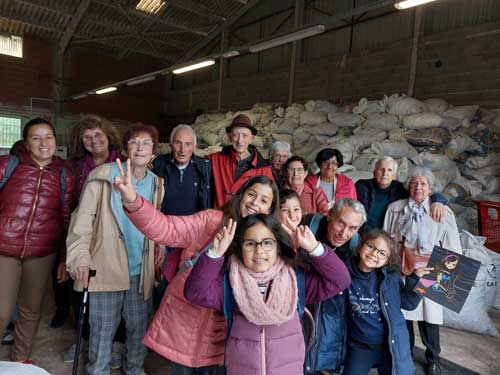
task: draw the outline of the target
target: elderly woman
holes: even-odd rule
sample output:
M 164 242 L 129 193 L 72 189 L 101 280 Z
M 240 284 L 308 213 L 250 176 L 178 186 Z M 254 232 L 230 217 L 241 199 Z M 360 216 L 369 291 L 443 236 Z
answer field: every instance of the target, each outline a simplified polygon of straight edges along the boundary
M 100 166 L 91 171 L 83 188 L 79 206 L 73 214 L 67 241 L 68 254 L 67 266 L 78 286 L 89 286 L 89 309 L 90 331 L 88 375 L 109 374 L 113 336 L 123 316 L 126 326 L 126 362 L 122 368 L 127 375 L 142 375 L 146 349 L 141 342 L 146 331 L 154 281 L 154 243 L 139 232 L 124 213 L 120 194 L 113 186 L 114 177 L 121 175 L 117 163 L 108 163 Z M 123 144 L 128 156 L 131 173 L 131 182 L 136 190 L 148 201 L 157 206 L 162 203 L 163 185 L 158 177 L 147 169 L 158 141 L 158 130 L 152 126 L 134 123 L 126 132 L 123 139 Z M 96 270 L 96 277 L 89 279 L 89 269 Z
M 112 162 L 121 157 L 122 141 L 117 130 L 111 122 L 102 117 L 95 114 L 87 114 L 80 119 L 72 131 L 72 138 L 70 150 L 71 162 L 76 181 L 75 198 L 78 202 L 87 177 L 92 170 L 101 164 Z M 123 320 L 117 330 L 114 340 L 111 368 L 116 369 L 121 367 L 122 361 L 122 345 L 125 341 L 125 330 Z M 63 287 L 54 287 L 55 301 L 57 307 L 53 322 L 64 321 L 67 313 L 67 296 Z M 75 315 L 80 311 L 80 306 L 83 296 L 81 292 L 74 291 L 71 299 Z M 63 354 L 63 362 L 68 363 L 73 362 L 76 345 L 72 344 Z M 82 335 L 85 344 L 88 340 L 89 336 L 88 314 L 85 315 Z M 56 322 L 53 327 L 59 326 Z
M 350 178 L 337 172 L 338 168 L 343 167 L 343 156 L 339 150 L 330 148 L 325 148 L 318 153 L 315 159 L 316 163 L 321 171 L 317 174 L 308 176 L 307 181 L 311 186 L 322 189 L 325 193 L 328 200 L 329 208 L 331 208 L 336 201 L 342 198 L 350 198 L 356 200 L 357 198 L 356 190 L 353 182 Z
M 435 184 L 435 178 L 431 171 L 423 168 L 414 168 L 406 183 L 410 195 L 409 199 L 399 200 L 389 205 L 386 214 L 384 224 L 384 230 L 394 234 L 404 249 L 402 251 L 413 251 L 421 255 L 431 254 L 434 246 L 438 245 L 450 250 L 461 253 L 461 246 L 459 234 L 454 215 L 450 208 L 445 206 L 443 218 L 440 222 L 433 221 L 430 216 L 430 201 L 429 197 Z M 439 359 L 440 350 L 439 335 L 439 325 L 443 323 L 443 307 L 425 297 L 414 311 L 403 311 L 406 319 L 410 335 L 411 349 L 414 345 L 413 321 L 417 321 L 421 338 L 426 348 L 425 354 L 428 366 L 427 374 L 440 374 Z
M 57 278 L 60 283 L 69 277 L 66 272 L 64 240 L 73 205 L 74 176 L 68 171 L 65 161 L 54 155 L 56 148 L 56 136 L 54 128 L 49 121 L 39 118 L 35 118 L 26 124 L 23 131 L 24 151 L 15 156 L 0 156 L 0 244 L 0 333 L 4 332 L 16 307 L 18 311 L 18 318 L 15 327 L 15 339 L 11 357 L 13 361 L 29 362 L 33 341 L 38 329 L 42 305 L 49 274 L 59 252 L 59 264 L 57 268 Z
M 307 168 L 307 164 L 303 158 L 299 156 L 293 156 L 288 159 L 283 168 L 287 178 L 284 188 L 295 190 L 300 197 L 304 211 L 303 215 L 317 213 L 327 214 L 329 209 L 327 197 L 324 191 L 320 188 L 312 185 L 306 182 L 306 178 L 308 173 Z
M 282 141 L 276 141 L 272 143 L 270 151 L 270 163 L 272 167 L 274 178 L 280 188 L 286 182 L 286 178 L 283 172 L 283 167 L 288 158 L 292 156 L 291 151 L 291 147 L 289 143 Z

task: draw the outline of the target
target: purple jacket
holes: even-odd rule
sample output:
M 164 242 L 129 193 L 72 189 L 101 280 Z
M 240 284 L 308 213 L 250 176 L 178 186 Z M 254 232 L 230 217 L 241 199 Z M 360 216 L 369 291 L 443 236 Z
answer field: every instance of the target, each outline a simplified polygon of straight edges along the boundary
M 229 375 L 296 375 L 303 374 L 303 364 L 305 356 L 304 338 L 298 313 L 288 322 L 280 325 L 258 326 L 250 322 L 236 309 L 233 320 L 232 328 L 226 343 L 225 364 Z M 305 271 L 306 291 L 306 304 L 317 303 L 337 294 L 349 286 L 351 280 L 346 266 L 331 249 L 324 245 L 325 253 L 319 257 L 309 257 L 315 270 Z M 186 299 L 192 303 L 197 305 L 222 311 L 224 290 L 222 268 L 223 258 L 213 259 L 204 254 L 198 260 L 186 282 L 184 292 Z

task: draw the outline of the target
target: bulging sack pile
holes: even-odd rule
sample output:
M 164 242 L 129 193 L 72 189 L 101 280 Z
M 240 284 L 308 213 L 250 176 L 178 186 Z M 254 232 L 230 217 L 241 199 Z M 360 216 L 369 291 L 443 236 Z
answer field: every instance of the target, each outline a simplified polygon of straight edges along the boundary
M 311 100 L 303 104 L 293 104 L 287 107 L 274 103 L 257 103 L 251 109 L 239 112 L 205 114 L 198 117 L 193 125 L 197 133 L 199 145 L 202 149 L 199 153 L 204 155 L 217 149 L 229 143 L 224 129 L 238 113 L 248 114 L 259 133 L 254 143 L 266 157 L 273 140 L 286 141 L 291 145 L 293 154 L 302 156 L 309 162 L 312 173 L 316 168 L 314 159 L 318 151 L 327 147 L 337 148 L 343 153 L 345 166 L 339 171 L 355 180 L 372 177 L 374 162 L 382 156 L 391 156 L 399 161 L 400 181 L 404 181 L 413 166 L 424 166 L 430 168 L 436 176 L 436 189 L 450 199 L 462 228 L 476 234 L 478 226 L 460 215 L 470 215 L 475 209 L 470 198 L 484 197 L 500 192 L 500 109 L 484 109 L 477 105 L 453 106 L 444 100 L 437 98 L 422 101 L 399 93 L 372 101 L 362 98 L 357 105 L 347 105 L 342 108 L 323 100 Z

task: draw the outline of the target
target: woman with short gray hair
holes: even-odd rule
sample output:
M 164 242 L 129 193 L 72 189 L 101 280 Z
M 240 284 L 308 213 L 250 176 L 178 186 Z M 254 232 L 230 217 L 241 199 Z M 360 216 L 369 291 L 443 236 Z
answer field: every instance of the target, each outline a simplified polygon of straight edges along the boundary
M 439 222 L 433 221 L 430 216 L 430 202 L 429 197 L 435 185 L 435 178 L 430 170 L 418 167 L 412 170 L 406 183 L 410 195 L 409 199 L 399 200 L 389 205 L 385 217 L 383 229 L 395 235 L 396 239 L 401 245 L 401 254 L 406 259 L 402 265 L 403 271 L 412 272 L 410 265 L 420 266 L 410 261 L 412 259 L 421 261 L 431 254 L 435 245 L 461 253 L 461 247 L 459 234 L 454 214 L 449 207 L 445 206 L 443 219 Z M 414 345 L 414 338 L 413 321 L 417 321 L 420 334 L 422 341 L 426 348 L 425 354 L 427 362 L 427 374 L 440 374 L 439 359 L 440 350 L 439 337 L 439 325 L 443 324 L 443 307 L 428 299 L 423 299 L 414 311 L 403 311 L 409 329 L 411 349 Z

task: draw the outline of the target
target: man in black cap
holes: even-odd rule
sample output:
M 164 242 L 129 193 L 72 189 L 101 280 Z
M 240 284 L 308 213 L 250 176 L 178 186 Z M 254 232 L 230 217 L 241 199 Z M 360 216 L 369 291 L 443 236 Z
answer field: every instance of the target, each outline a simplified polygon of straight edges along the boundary
M 214 207 L 221 207 L 249 178 L 258 175 L 264 175 L 274 180 L 271 166 L 269 164 L 258 151 L 256 147 L 251 144 L 257 133 L 257 129 L 253 127 L 250 118 L 244 114 L 240 114 L 233 119 L 230 126 L 226 127 L 226 133 L 232 145 L 226 146 L 221 151 L 208 156 L 212 163 L 215 192 L 215 198 Z

